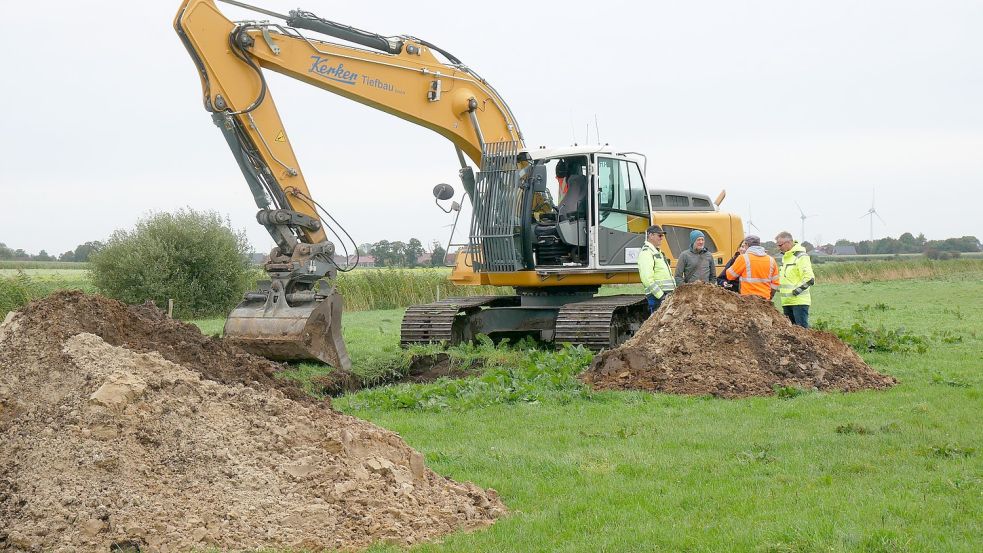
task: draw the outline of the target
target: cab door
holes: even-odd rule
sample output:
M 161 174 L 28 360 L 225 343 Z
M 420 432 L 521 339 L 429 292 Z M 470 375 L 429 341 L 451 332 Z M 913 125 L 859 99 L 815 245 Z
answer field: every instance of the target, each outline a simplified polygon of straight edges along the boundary
M 650 223 L 651 214 L 649 200 L 640 168 L 635 161 L 623 158 L 598 155 L 596 163 L 596 190 L 594 236 L 598 267 L 634 267 L 638 253 L 644 242 L 644 234 Z

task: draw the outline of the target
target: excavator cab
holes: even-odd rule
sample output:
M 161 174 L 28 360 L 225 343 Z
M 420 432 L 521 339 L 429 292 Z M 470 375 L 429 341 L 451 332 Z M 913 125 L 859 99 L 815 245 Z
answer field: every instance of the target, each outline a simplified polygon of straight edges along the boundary
M 553 151 L 544 149 L 525 152 L 493 145 L 488 150 L 473 198 L 474 210 L 470 248 L 475 253 L 476 271 L 493 273 L 526 270 L 561 274 L 572 270 L 637 272 L 634 261 L 644 242 L 644 231 L 651 224 L 649 199 L 638 160 L 627 155 L 596 147 L 567 148 Z
M 588 229 L 588 199 L 589 183 L 587 175 L 588 159 L 582 155 L 545 160 L 537 165 L 544 168 L 549 176 L 545 180 L 545 207 L 533 208 L 534 230 L 534 243 L 532 247 L 536 266 L 583 266 L 587 263 Z M 556 204 L 551 199 L 556 197 Z

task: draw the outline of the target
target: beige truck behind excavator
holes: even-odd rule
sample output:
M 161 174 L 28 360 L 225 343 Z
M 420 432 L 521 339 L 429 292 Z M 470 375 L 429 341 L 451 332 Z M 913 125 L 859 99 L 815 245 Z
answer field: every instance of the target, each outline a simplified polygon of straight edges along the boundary
M 226 321 L 225 335 L 255 353 L 282 360 L 317 359 L 339 368 L 351 365 L 341 335 L 342 299 L 332 286 L 339 268 L 332 263 L 335 246 L 326 231 L 340 240 L 338 225 L 323 208 L 332 196 L 319 203 L 312 196 L 268 88 L 264 71 L 274 71 L 430 129 L 449 139 L 458 154 L 464 197 L 474 208 L 461 265 L 453 274 L 459 282 L 514 287 L 516 295 L 452 299 L 408 309 L 401 328 L 401 343 L 468 340 L 477 334 L 532 334 L 542 339 L 580 343 L 596 349 L 618 344 L 634 332 L 647 315 L 643 296 L 596 296 L 601 285 L 639 282 L 634 260 L 654 215 L 644 180 L 643 156 L 600 146 L 529 150 L 511 110 L 490 84 L 448 52 L 413 36 L 383 36 L 339 24 L 296 9 L 285 15 L 227 0 L 271 19 L 232 22 L 209 0 L 184 0 L 173 24 L 198 69 L 205 107 L 230 146 L 259 209 L 256 220 L 268 230 L 276 245 L 264 267 L 271 280 L 247 295 Z M 681 222 L 703 230 L 723 252 L 732 252 L 740 238 L 733 233 L 734 225 L 719 212 L 683 214 Z M 447 200 L 449 185 L 438 186 L 434 193 Z M 324 36 L 358 45 L 354 46 L 324 40 Z

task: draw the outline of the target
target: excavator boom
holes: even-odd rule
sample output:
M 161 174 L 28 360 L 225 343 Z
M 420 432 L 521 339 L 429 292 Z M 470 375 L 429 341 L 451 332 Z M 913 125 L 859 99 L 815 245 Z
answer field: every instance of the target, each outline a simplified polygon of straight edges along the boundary
M 325 222 L 322 205 L 313 199 L 268 86 L 265 71 L 277 72 L 425 127 L 447 137 L 458 151 L 465 183 L 475 182 L 464 157 L 480 163 L 485 140 L 521 143 L 522 137 L 510 110 L 490 85 L 450 54 L 425 41 L 411 37 L 385 37 L 329 21 L 299 10 L 283 15 L 236 2 L 226 1 L 284 21 L 230 21 L 211 0 L 184 0 L 175 18 L 174 27 L 197 67 L 202 86 L 204 107 L 222 132 L 241 169 L 259 209 L 257 220 L 267 229 L 276 244 L 265 267 L 271 280 L 247 295 L 226 321 L 225 336 L 255 353 L 280 360 L 316 359 L 340 368 L 350 365 L 341 334 L 342 300 L 330 283 L 339 268 L 332 263 L 336 247 L 326 233 L 339 231 Z M 332 42 L 301 32 L 308 31 L 358 44 L 361 48 Z M 448 59 L 446 63 L 437 59 L 434 51 Z

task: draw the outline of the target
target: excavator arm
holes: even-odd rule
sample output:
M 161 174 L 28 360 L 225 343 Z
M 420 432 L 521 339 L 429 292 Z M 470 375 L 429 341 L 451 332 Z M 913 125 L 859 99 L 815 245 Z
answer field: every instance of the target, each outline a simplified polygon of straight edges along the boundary
M 477 165 L 480 161 L 484 142 L 514 141 L 522 143 L 521 133 L 506 103 L 487 82 L 451 55 L 425 41 L 408 36 L 385 37 L 322 19 L 307 12 L 291 11 L 289 15 L 262 12 L 285 20 L 286 24 L 253 21 L 231 22 L 218 10 L 213 0 L 185 0 L 173 24 L 199 69 L 206 110 L 233 120 L 241 130 L 240 137 L 249 141 L 272 172 L 283 191 L 307 193 L 307 187 L 267 86 L 263 70 L 275 71 L 430 129 L 444 136 Z M 304 29 L 348 40 L 377 51 L 329 42 L 301 34 Z M 305 202 L 294 202 L 295 209 L 304 213 Z M 434 50 L 448 58 L 447 64 L 437 59 Z
M 271 70 L 431 129 L 452 141 L 460 158 L 462 183 L 467 194 L 474 193 L 474 175 L 465 157 L 480 165 L 484 143 L 505 141 L 522 144 L 522 135 L 507 105 L 488 83 L 450 54 L 425 41 L 410 36 L 386 37 L 332 22 L 299 10 L 283 15 L 228 0 L 222 0 L 284 21 L 231 21 L 222 14 L 213 0 L 184 0 L 175 18 L 174 27 L 198 69 L 205 107 L 227 141 L 258 206 L 257 220 L 267 229 L 277 245 L 265 267 L 271 281 L 255 293 L 251 291 L 227 319 L 225 336 L 260 355 L 283 360 L 317 359 L 340 368 L 350 365 L 340 333 L 342 298 L 332 289 L 325 291 L 321 281 L 335 276 L 334 245 L 328 238 L 320 204 L 312 196 L 270 92 L 264 72 Z M 311 31 L 356 44 L 360 47 L 335 43 L 312 36 Z M 442 62 L 433 53 L 439 53 L 448 61 Z

